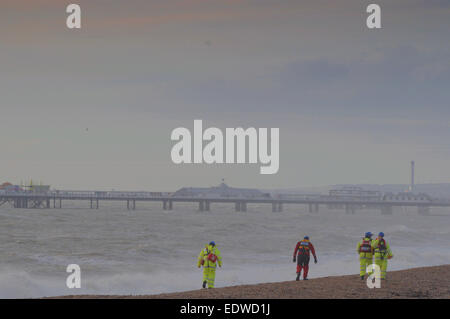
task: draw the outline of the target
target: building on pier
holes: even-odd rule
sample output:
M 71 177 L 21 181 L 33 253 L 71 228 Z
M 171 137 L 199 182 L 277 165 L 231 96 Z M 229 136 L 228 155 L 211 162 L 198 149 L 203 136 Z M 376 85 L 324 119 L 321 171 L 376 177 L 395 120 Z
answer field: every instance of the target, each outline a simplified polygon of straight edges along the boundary
M 0 190 L 3 192 L 7 193 L 11 193 L 23 191 L 23 190 L 20 186 L 11 184 L 12 183 L 6 182 L 0 185 Z
M 382 200 L 386 201 L 420 201 L 429 202 L 433 200 L 433 198 L 429 195 L 425 193 L 420 193 L 416 194 L 408 192 L 404 192 L 402 193 L 396 193 L 398 194 L 390 193 L 385 193 L 383 196 Z
M 238 188 L 230 187 L 223 182 L 220 185 L 207 188 L 184 187 L 180 189 L 173 194 L 174 197 L 203 197 L 218 198 L 216 197 L 225 198 L 259 198 L 270 197 L 270 195 L 262 192 L 256 189 Z
M 361 187 L 349 186 L 345 186 L 340 188 L 330 190 L 329 193 L 330 198 L 342 199 L 355 200 L 379 200 L 382 196 L 381 192 L 377 191 L 369 190 L 365 190 Z
M 34 194 L 47 194 L 50 190 L 50 186 L 48 185 L 33 185 L 29 187 L 29 191 Z

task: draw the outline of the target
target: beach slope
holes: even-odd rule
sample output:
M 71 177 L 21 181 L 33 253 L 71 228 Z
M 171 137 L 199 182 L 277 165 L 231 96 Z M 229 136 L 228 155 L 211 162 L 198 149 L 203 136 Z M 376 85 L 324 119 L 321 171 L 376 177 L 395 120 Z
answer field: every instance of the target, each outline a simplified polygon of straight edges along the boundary
M 341 299 L 370 298 L 439 298 L 450 299 L 450 265 L 417 268 L 388 272 L 387 280 L 381 282 L 381 288 L 369 289 L 364 281 L 357 275 L 336 276 L 311 279 L 307 281 L 292 281 L 251 285 L 233 286 L 221 288 L 209 289 L 154 295 L 78 295 L 53 298 L 86 298 L 91 299 L 104 298 L 108 299 L 112 298 L 125 299 L 129 298 L 144 299 L 152 299 L 156 298 L 171 299 L 242 299 L 246 298 L 253 299 L 276 299 L 335 298 Z

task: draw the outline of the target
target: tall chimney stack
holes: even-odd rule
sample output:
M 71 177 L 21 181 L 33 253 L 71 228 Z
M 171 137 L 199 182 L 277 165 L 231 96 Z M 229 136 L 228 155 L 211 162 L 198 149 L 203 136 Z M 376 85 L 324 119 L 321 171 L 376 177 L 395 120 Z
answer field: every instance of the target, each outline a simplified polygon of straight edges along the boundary
M 415 162 L 413 161 L 411 161 L 411 180 L 410 191 L 413 192 L 414 190 L 414 182 L 415 166 Z

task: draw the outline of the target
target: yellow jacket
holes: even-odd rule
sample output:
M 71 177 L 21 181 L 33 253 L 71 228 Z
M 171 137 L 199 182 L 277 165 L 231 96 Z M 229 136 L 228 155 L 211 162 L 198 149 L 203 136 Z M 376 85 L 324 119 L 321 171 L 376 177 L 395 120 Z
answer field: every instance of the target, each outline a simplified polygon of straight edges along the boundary
M 374 254 L 376 258 L 379 258 L 384 259 L 385 257 L 388 259 L 392 258 L 393 256 L 389 243 L 385 240 L 385 250 L 381 249 L 383 248 L 379 246 L 380 242 L 380 238 L 375 239 L 377 240 L 373 240 L 372 245 L 373 250 L 374 248 Z
M 221 268 L 222 264 L 222 259 L 220 251 L 217 247 L 218 246 L 206 245 L 205 247 L 200 253 L 198 257 L 198 261 L 197 266 L 200 267 L 203 265 L 205 267 L 211 267 L 215 268 L 217 263 L 218 263 Z M 218 261 L 214 262 L 208 259 L 208 257 L 211 254 L 217 256 L 217 260 Z
M 360 257 L 360 258 L 371 259 L 372 259 L 374 250 L 373 247 L 373 240 L 370 238 L 365 237 L 358 242 L 356 250 Z M 361 252 L 361 246 L 363 245 L 363 241 L 369 241 L 371 247 L 369 252 Z

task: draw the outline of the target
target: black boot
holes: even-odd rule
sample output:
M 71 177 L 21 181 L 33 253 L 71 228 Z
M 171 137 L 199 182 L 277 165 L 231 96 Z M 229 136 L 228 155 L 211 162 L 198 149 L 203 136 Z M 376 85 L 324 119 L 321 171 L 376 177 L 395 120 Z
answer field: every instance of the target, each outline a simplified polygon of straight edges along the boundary
M 300 277 L 300 273 L 297 273 L 296 281 L 299 281 Z
M 206 288 L 207 281 L 203 281 L 202 288 Z
M 308 280 L 308 278 L 304 278 L 303 280 Z
M 361 276 L 361 280 L 364 280 L 364 276 Z

